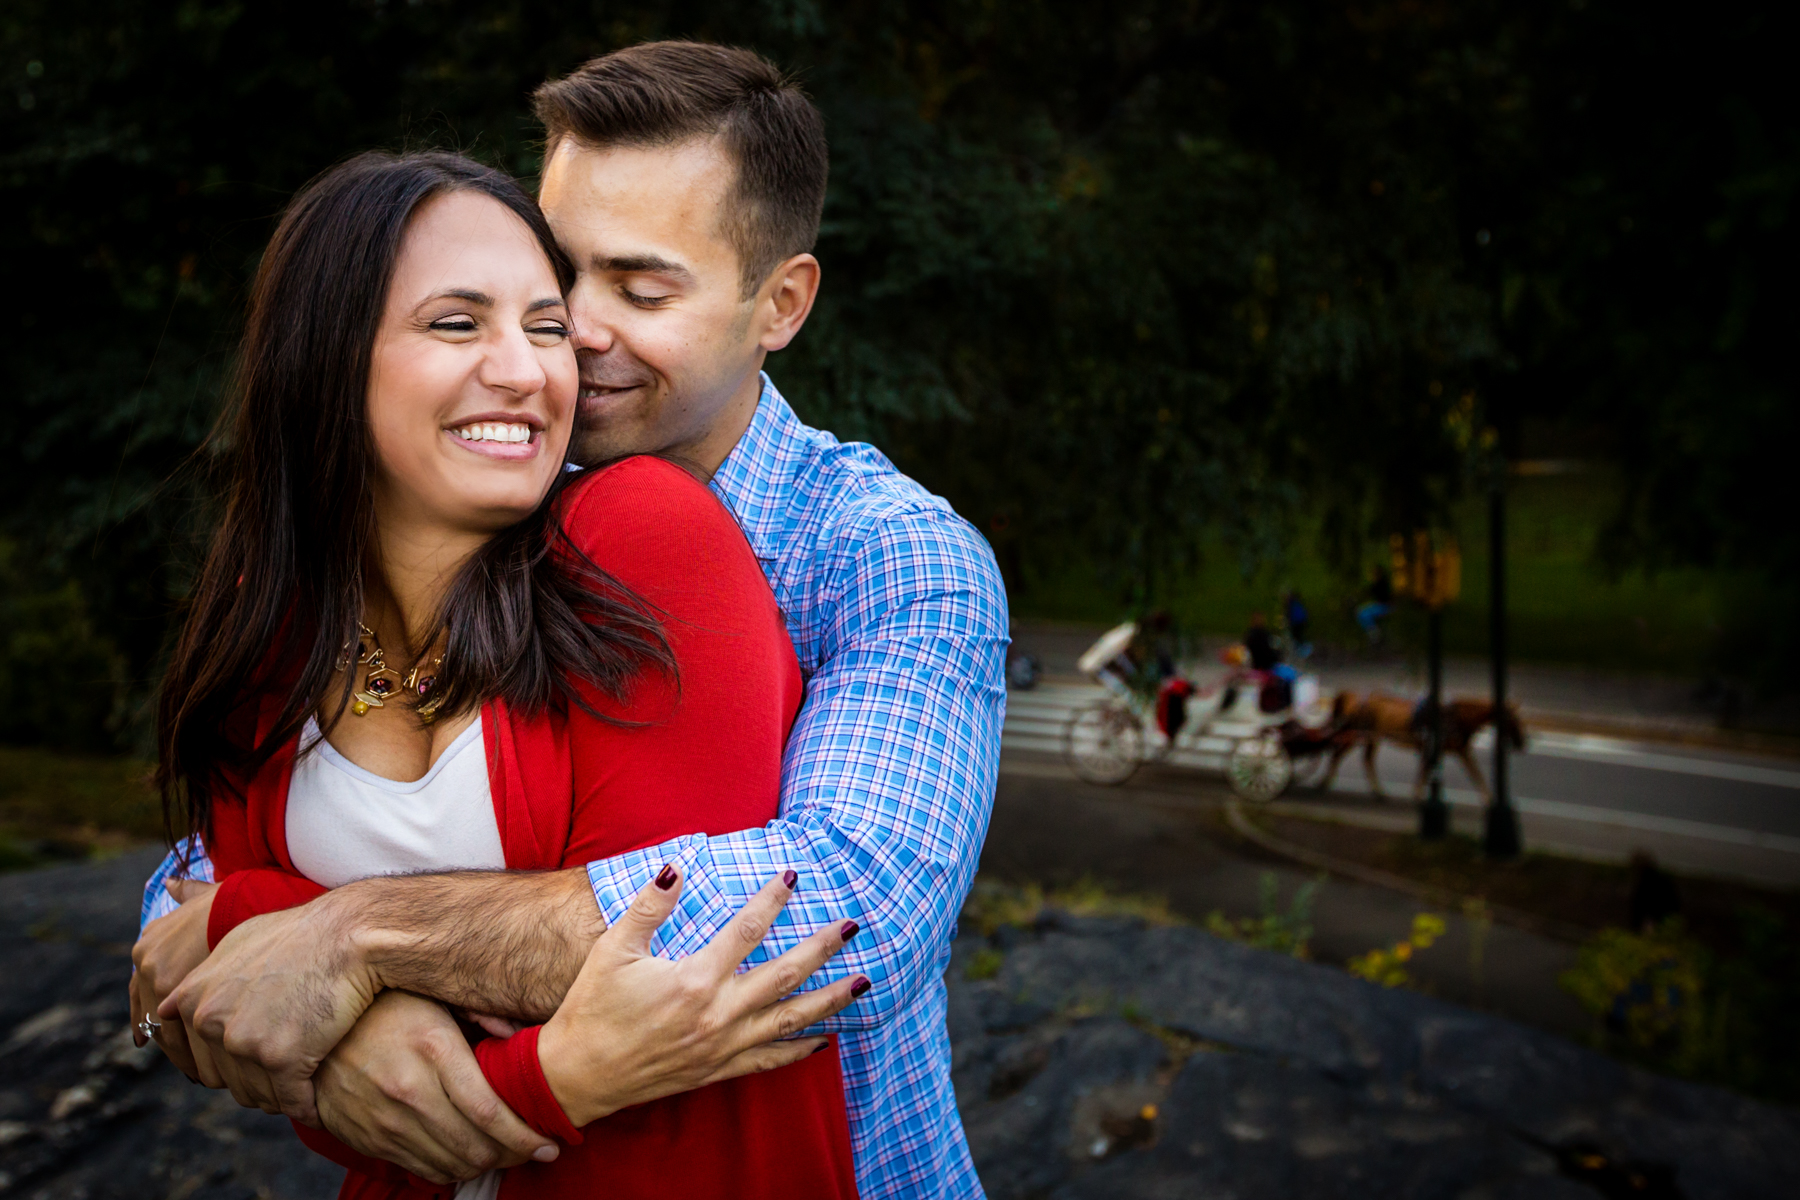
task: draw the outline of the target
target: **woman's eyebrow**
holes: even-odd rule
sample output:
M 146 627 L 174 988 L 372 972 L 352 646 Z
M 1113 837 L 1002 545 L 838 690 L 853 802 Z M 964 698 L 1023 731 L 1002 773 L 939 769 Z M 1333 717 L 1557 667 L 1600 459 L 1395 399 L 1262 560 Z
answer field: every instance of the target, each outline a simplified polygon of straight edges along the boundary
M 451 288 L 438 292 L 427 298 L 426 303 L 441 299 L 450 298 L 461 299 L 476 305 L 486 307 L 493 307 L 495 303 L 492 297 L 485 293 L 476 290 Z
M 567 301 L 560 296 L 542 298 L 534 301 L 527 306 L 526 313 L 534 312 L 553 307 L 566 307 Z

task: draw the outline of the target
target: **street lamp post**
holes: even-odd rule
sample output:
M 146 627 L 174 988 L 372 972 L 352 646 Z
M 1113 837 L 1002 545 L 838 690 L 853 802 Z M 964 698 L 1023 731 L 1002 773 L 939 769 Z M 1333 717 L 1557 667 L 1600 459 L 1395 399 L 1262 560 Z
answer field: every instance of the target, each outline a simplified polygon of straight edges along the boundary
M 1506 604 L 1505 567 L 1505 471 L 1503 461 L 1496 467 L 1490 492 L 1489 532 L 1490 604 L 1490 639 L 1494 722 L 1493 795 L 1486 812 L 1484 850 L 1489 858 L 1510 859 L 1520 856 L 1522 848 L 1516 812 L 1511 802 L 1508 764 Z
M 1442 745 L 1443 741 L 1442 700 L 1442 606 L 1434 603 L 1429 610 L 1428 627 L 1429 695 L 1427 702 L 1427 744 L 1428 792 L 1420 808 L 1420 837 L 1426 840 L 1441 839 L 1447 836 L 1449 827 L 1449 812 L 1443 797 Z

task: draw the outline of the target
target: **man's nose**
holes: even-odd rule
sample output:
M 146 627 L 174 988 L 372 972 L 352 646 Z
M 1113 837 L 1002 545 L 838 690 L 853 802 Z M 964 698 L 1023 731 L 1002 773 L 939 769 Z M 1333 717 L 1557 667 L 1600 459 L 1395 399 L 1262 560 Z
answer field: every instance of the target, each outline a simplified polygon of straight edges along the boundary
M 611 349 L 614 339 L 613 331 L 602 318 L 599 307 L 583 289 L 578 289 L 570 296 L 570 311 L 573 328 L 572 342 L 577 350 L 589 350 L 603 354 Z

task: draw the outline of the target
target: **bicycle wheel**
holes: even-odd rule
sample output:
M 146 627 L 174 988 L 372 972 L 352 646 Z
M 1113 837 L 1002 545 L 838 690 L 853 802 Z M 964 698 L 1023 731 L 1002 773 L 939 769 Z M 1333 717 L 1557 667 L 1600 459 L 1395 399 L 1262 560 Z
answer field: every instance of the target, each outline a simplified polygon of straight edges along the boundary
M 1277 736 L 1263 735 L 1240 741 L 1232 750 L 1226 766 L 1227 781 L 1233 792 L 1243 799 L 1259 804 L 1271 802 L 1286 789 L 1293 777 L 1293 761 Z
M 1077 710 L 1070 718 L 1065 730 L 1065 757 L 1072 771 L 1083 781 L 1105 785 L 1122 784 L 1135 773 L 1143 759 L 1144 735 L 1137 717 L 1125 707 L 1101 700 Z

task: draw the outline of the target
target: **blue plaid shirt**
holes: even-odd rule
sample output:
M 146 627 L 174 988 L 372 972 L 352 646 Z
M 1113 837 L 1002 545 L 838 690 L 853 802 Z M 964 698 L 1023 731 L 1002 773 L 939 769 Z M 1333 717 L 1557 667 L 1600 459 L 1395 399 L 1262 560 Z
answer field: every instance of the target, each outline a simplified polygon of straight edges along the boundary
M 877 449 L 804 426 L 765 375 L 757 414 L 711 484 L 743 527 L 783 610 L 807 685 L 806 698 L 785 750 L 780 815 L 766 827 L 719 837 L 695 835 L 588 865 L 597 901 L 610 923 L 620 918 L 636 891 L 668 861 L 680 861 L 688 880 L 677 908 L 652 945 L 664 957 L 679 958 L 703 947 L 771 876 L 790 865 L 800 873 L 798 892 L 751 962 L 781 954 L 823 924 L 854 918 L 863 931 L 827 968 L 834 977 L 864 972 L 874 988 L 824 1027 L 839 1034 L 859 1192 L 864 1196 L 981 1196 L 951 1085 L 944 977 L 957 913 L 974 874 L 994 798 L 1005 700 L 1006 596 L 988 544 L 947 505 L 905 477 Z M 146 888 L 145 920 L 173 908 L 161 885 L 176 861 L 172 854 Z M 194 874 L 210 879 L 210 864 L 199 861 Z

